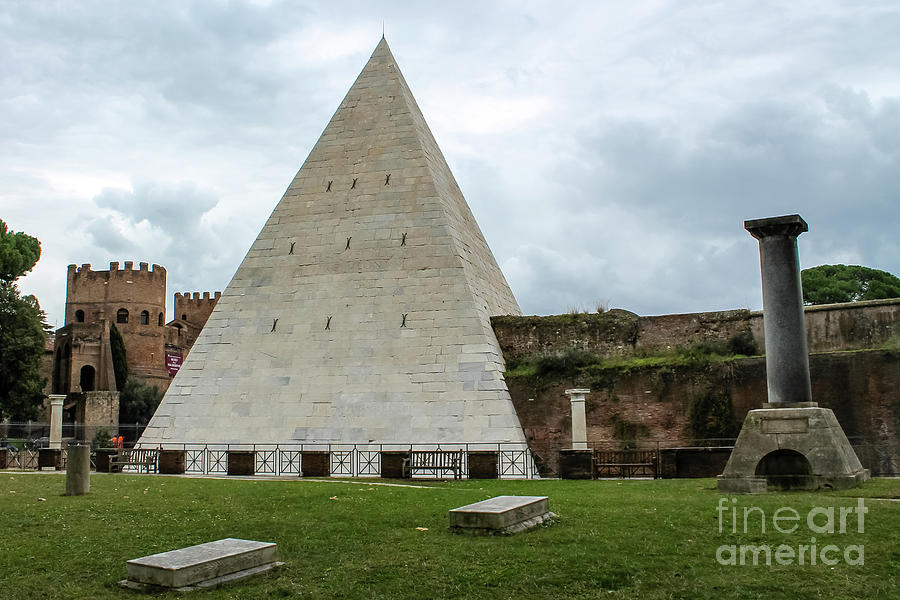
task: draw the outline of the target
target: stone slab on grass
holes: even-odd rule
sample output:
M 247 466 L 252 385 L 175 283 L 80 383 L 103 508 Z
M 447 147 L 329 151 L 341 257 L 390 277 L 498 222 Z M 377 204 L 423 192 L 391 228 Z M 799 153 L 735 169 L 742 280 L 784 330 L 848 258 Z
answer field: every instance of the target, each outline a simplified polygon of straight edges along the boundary
M 277 561 L 277 547 L 276 543 L 227 538 L 219 540 L 130 560 L 126 564 L 127 579 L 120 582 L 122 586 L 136 589 L 161 588 L 187 591 L 212 587 L 267 571 L 283 564 Z
M 549 509 L 549 497 L 533 496 L 500 496 L 450 510 L 449 514 L 451 531 L 462 533 L 487 534 L 509 534 L 528 530 L 555 516 Z

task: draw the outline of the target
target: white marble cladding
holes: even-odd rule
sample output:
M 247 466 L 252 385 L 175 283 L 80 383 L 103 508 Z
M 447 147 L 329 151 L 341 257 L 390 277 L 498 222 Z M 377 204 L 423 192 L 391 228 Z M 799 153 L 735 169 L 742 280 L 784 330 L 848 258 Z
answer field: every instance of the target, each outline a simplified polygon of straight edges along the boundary
M 525 441 L 502 375 L 505 365 L 488 317 L 521 312 L 387 46 L 382 40 L 247 254 L 145 432 L 141 443 L 172 442 L 246 443 L 258 442 L 408 443 Z

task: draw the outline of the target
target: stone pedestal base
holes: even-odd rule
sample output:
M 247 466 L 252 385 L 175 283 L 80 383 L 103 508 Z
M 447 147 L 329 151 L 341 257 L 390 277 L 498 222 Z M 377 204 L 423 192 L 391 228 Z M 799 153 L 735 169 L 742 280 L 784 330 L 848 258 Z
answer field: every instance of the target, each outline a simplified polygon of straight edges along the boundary
M 326 477 L 330 476 L 330 453 L 327 451 L 301 451 L 301 476 L 306 477 Z
M 403 465 L 403 461 L 409 457 L 409 451 L 381 451 L 380 456 L 381 463 L 380 474 L 381 478 L 404 478 Z
M 53 468 L 56 470 L 60 470 L 62 465 L 61 450 L 58 449 L 42 448 L 38 450 L 38 469 L 40 470 L 49 467 Z
M 790 490 L 841 489 L 854 487 L 870 478 L 869 470 L 863 468 L 832 411 L 808 402 L 798 407 L 757 409 L 749 412 L 725 469 L 718 479 L 718 491 L 725 493 L 752 493 L 773 489 Z
M 251 476 L 255 475 L 255 451 L 239 451 L 229 450 L 227 453 L 227 474 L 230 476 Z
M 563 479 L 590 479 L 594 478 L 594 469 L 593 450 L 571 449 L 564 449 L 560 451 L 560 477 Z
M 469 475 L 469 479 L 494 479 L 498 478 L 498 467 L 499 455 L 498 451 L 469 451 L 467 455 Z
M 186 469 L 186 451 L 182 450 L 160 450 L 158 460 L 158 472 L 161 474 L 184 474 Z

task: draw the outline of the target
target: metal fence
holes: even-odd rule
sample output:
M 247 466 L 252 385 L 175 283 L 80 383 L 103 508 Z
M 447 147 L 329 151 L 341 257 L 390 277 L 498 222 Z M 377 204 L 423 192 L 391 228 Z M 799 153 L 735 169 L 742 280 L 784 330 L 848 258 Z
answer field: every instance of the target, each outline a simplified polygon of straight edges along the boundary
M 113 435 L 117 436 L 122 435 L 126 444 L 133 445 L 140 437 L 147 425 L 143 424 L 120 424 L 116 426 L 86 425 L 82 423 L 64 422 L 62 426 L 63 447 L 69 441 L 76 440 L 90 442 L 97 440 L 108 441 Z M 18 449 L 47 447 L 49 443 L 50 427 L 49 423 L 32 421 L 25 422 L 0 422 L 0 440 L 4 441 Z
M 166 444 L 152 447 L 167 450 L 181 450 L 185 452 L 185 472 L 190 474 L 225 475 L 228 471 L 228 451 L 254 451 L 255 475 L 274 476 L 299 476 L 303 471 L 303 453 L 318 453 L 327 452 L 329 456 L 331 477 L 379 477 L 381 473 L 381 452 L 449 451 L 462 451 L 461 475 L 465 477 L 469 475 L 468 452 L 497 452 L 497 472 L 499 477 L 524 479 L 540 477 L 527 444 L 507 443 L 491 444 Z M 418 473 L 421 478 L 441 478 L 443 473 Z

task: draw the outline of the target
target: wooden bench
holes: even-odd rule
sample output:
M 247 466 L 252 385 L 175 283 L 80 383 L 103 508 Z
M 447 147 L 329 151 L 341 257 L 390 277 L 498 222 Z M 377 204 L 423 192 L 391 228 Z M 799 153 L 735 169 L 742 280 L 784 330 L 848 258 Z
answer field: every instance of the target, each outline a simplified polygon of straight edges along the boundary
M 159 451 L 155 449 L 136 448 L 132 449 L 119 450 L 115 456 L 110 457 L 109 465 L 112 471 L 116 466 L 120 470 L 125 467 L 137 467 L 138 472 L 155 473 L 157 472 L 158 457 Z
M 437 476 L 441 476 L 448 471 L 452 471 L 455 479 L 460 479 L 462 474 L 462 464 L 463 450 L 430 450 L 428 451 L 410 451 L 409 456 L 403 460 L 402 473 L 404 478 L 409 477 L 415 472 L 425 471 L 430 472 Z
M 645 477 L 658 478 L 658 462 L 656 453 L 651 451 L 597 451 L 594 457 L 595 477 L 620 477 L 624 478 L 639 477 Z

